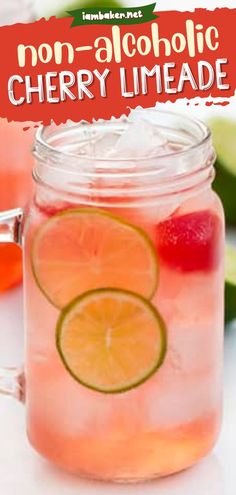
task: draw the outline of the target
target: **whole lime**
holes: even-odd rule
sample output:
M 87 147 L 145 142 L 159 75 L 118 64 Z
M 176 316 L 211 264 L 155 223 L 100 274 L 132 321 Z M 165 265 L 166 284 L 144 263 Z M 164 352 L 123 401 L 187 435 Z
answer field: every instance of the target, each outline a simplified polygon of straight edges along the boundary
M 236 318 L 236 248 L 227 244 L 226 249 L 226 263 L 225 286 L 225 323 L 229 323 Z

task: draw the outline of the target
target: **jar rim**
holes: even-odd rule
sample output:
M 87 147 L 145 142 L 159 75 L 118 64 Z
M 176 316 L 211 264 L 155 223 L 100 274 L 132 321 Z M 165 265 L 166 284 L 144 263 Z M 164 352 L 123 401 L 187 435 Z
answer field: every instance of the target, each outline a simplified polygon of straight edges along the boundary
M 38 157 L 42 151 L 42 154 L 53 154 L 55 157 L 59 155 L 61 159 L 70 159 L 77 160 L 79 159 L 90 160 L 96 163 L 102 162 L 105 163 L 122 163 L 133 162 L 137 163 L 142 162 L 145 158 L 145 161 L 169 158 L 178 158 L 196 150 L 205 145 L 211 140 L 211 132 L 208 126 L 199 119 L 193 118 L 180 113 L 160 110 L 154 107 L 146 109 L 140 108 L 136 110 L 141 113 L 154 113 L 160 117 L 175 118 L 187 124 L 187 126 L 190 124 L 195 127 L 195 131 L 201 132 L 201 136 L 186 147 L 173 151 L 169 151 L 162 153 L 153 154 L 149 157 L 141 155 L 142 156 L 125 156 L 113 157 L 96 156 L 88 154 L 77 154 L 63 150 L 55 145 L 50 144 L 47 139 L 46 132 L 55 126 L 55 138 L 60 133 L 60 129 L 63 128 L 67 130 L 74 129 L 84 130 L 94 128 L 102 128 L 105 124 L 110 126 L 114 125 L 128 123 L 133 123 L 129 119 L 129 117 L 123 116 L 117 119 L 113 118 L 107 121 L 102 119 L 97 120 L 90 123 L 84 120 L 78 122 L 68 121 L 64 124 L 58 126 L 52 122 L 50 125 L 46 126 L 41 125 L 36 132 L 35 141 L 35 147 L 39 146 L 39 153 L 35 152 Z
M 139 149 L 135 157 L 97 157 L 65 152 L 68 148 L 72 150 L 91 142 L 91 134 L 80 141 L 76 139 L 79 130 L 83 137 L 83 130 L 99 129 L 108 126 L 109 132 L 111 124 L 123 126 L 121 131 L 124 132 L 124 125 L 127 121 L 127 117 L 108 121 L 98 121 L 93 124 L 68 122 L 62 126 L 62 131 L 54 124 L 40 129 L 37 133 L 34 152 L 37 161 L 33 176 L 38 185 L 46 186 L 55 191 L 61 191 L 83 197 L 98 198 L 116 197 L 149 198 L 165 196 L 176 194 L 209 184 L 214 178 L 213 166 L 215 158 L 210 131 L 206 125 L 200 121 L 177 113 L 162 111 L 154 109 L 138 109 L 140 113 L 147 112 L 155 119 L 162 118 L 163 126 L 163 132 L 168 144 L 172 143 L 173 147 L 177 145 L 177 152 L 147 156 L 139 156 Z M 182 147 L 186 141 L 189 146 Z M 93 137 L 96 143 L 97 136 Z

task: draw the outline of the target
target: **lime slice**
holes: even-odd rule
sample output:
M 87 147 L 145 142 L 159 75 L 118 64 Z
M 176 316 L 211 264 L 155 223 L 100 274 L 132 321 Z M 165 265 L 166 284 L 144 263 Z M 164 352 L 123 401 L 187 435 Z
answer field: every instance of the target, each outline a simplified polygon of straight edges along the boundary
M 110 287 L 133 291 L 147 298 L 151 298 L 156 291 L 159 271 L 156 252 L 152 243 L 144 231 L 123 221 L 107 212 L 101 210 L 80 208 L 76 210 L 68 210 L 57 214 L 41 225 L 35 237 L 32 248 L 32 265 L 34 274 L 39 287 L 53 305 L 59 308 L 63 308 L 82 293 L 104 287 Z
M 229 245 L 226 248 L 226 264 L 225 297 L 225 319 L 226 323 L 230 323 L 232 321 L 236 318 L 236 248 Z
M 210 125 L 213 135 L 213 141 L 217 154 L 216 170 L 217 172 L 214 184 L 214 188 L 222 200 L 224 206 L 227 222 L 235 224 L 236 222 L 236 203 L 235 199 L 236 181 L 236 122 L 229 119 L 219 117 L 211 120 Z
M 158 370 L 164 360 L 167 346 L 165 325 L 157 310 L 147 301 L 140 296 L 130 292 L 113 289 L 101 289 L 86 293 L 78 298 L 62 311 L 57 327 L 57 347 L 64 364 L 71 375 L 79 382 L 89 388 L 105 393 L 120 393 L 131 389 L 143 383 Z

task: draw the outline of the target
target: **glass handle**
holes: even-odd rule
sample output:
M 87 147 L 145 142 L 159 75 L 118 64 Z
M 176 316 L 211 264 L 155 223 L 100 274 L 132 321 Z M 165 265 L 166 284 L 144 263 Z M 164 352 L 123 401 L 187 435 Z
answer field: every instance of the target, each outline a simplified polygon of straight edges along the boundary
M 0 213 L 0 243 L 15 243 L 21 246 L 22 230 L 23 211 L 21 208 L 17 208 L 17 209 L 6 211 Z
M 23 370 L 18 368 L 0 368 L 0 394 L 4 395 L 11 396 L 24 403 L 25 395 L 25 383 Z
M 7 211 L 5 211 L 0 213 L 0 243 L 15 243 L 21 246 L 22 234 L 22 230 L 23 210 L 19 208 Z M 9 368 L 0 368 L 0 394 L 9 395 L 16 398 L 21 401 L 24 401 L 24 375 L 22 369 L 14 367 Z

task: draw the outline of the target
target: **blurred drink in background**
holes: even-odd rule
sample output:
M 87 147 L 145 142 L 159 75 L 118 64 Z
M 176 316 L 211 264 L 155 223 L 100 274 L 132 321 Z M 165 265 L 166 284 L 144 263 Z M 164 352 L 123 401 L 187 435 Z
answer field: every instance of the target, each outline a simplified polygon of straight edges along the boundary
M 31 125 L 28 123 L 19 123 L 13 122 L 9 123 L 6 119 L 0 119 L 0 211 L 25 205 L 30 195 L 31 187 L 31 173 L 33 161 L 31 153 L 31 149 L 34 136 L 34 131 L 33 127 L 26 131 L 22 129 Z M 22 273 L 21 251 L 19 247 L 13 244 L 8 245 L 4 244 L 0 246 L 0 292 L 10 287 L 15 285 L 21 281 Z M 33 12 L 33 2 L 28 0 L 1 0 L 0 5 L 0 26 L 4 25 L 13 24 L 17 22 L 29 22 L 34 19 Z
M 17 207 L 21 207 L 25 205 L 30 197 L 31 187 L 31 173 L 33 161 L 31 150 L 35 132 L 31 123 L 19 123 L 13 122 L 9 123 L 6 119 L 0 119 L 0 211 Z M 12 24 L 19 22 L 29 22 L 46 14 L 49 2 L 40 9 L 38 0 L 0 0 L 0 26 Z M 13 244 L 9 245 L 4 244 L 0 246 L 0 292 L 4 291 L 20 282 L 22 277 L 22 268 L 21 251 L 19 247 Z M 67 7 L 99 6 L 100 1 L 92 0 L 64 0 L 57 2 L 52 2 L 50 14 L 59 15 L 57 14 L 65 15 Z M 103 5 L 117 6 L 119 2 L 112 0 L 109 2 L 100 2 Z M 30 127 L 27 131 L 23 131 L 25 127 Z

